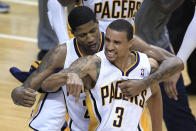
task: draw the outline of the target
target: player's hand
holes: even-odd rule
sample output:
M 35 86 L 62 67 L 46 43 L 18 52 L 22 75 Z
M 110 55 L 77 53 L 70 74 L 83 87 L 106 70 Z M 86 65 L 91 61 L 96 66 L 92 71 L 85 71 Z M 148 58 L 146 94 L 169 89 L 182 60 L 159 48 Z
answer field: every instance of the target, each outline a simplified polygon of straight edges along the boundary
M 19 86 L 21 87 L 18 87 L 12 90 L 12 92 L 11 96 L 14 103 L 14 104 L 23 106 L 28 107 L 32 107 L 36 100 L 36 93 L 37 95 L 36 91 L 30 88 L 24 88 L 23 86 Z
M 172 99 L 178 100 L 178 96 L 177 98 L 178 93 L 176 88 L 176 84 L 180 76 L 180 73 L 177 73 L 171 77 L 166 81 L 164 83 L 164 87 L 165 91 L 169 98 L 174 98 Z
M 125 80 L 120 83 L 119 84 L 118 86 L 120 87 L 123 94 L 128 97 L 132 97 L 137 95 L 143 90 L 147 88 L 146 83 L 144 79 L 140 80 L 138 79 L 136 80 Z
M 78 103 L 80 98 L 80 93 L 84 91 L 83 84 L 82 80 L 81 80 L 77 74 L 73 73 L 68 73 L 67 78 L 66 86 L 67 88 L 67 92 L 72 95 L 76 97 L 75 99 L 75 103 Z

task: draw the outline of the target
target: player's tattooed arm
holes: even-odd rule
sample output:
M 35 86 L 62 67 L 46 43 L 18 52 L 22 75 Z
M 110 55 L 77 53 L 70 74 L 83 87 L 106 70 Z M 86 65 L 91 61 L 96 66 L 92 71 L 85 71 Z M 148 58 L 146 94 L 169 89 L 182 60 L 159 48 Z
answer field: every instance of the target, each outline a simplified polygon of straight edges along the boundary
M 45 80 L 44 81 L 42 84 L 42 89 L 48 92 L 59 90 L 57 89 L 61 87 L 60 86 L 66 85 L 68 88 L 72 89 L 73 86 L 73 89 L 78 86 L 83 86 L 82 81 L 83 78 L 90 77 L 94 82 L 98 79 L 100 68 L 101 62 L 100 58 L 95 55 L 91 56 L 82 57 L 73 62 L 70 67 L 52 75 Z
M 61 87 L 60 86 L 66 85 L 67 91 L 69 94 L 76 97 L 75 102 L 78 103 L 80 97 L 80 93 L 83 91 L 84 91 L 82 79 L 85 78 L 90 77 L 95 83 L 98 78 L 98 74 L 99 75 L 101 61 L 100 58 L 95 55 L 93 56 L 82 57 L 73 62 L 72 65 L 70 67 L 52 75 L 45 80 L 44 81 L 42 84 L 42 89 L 48 92 L 57 90 Z M 94 88 L 87 86 L 90 88 Z
M 39 89 L 42 81 L 46 78 L 56 70 L 56 68 L 62 68 L 63 66 L 66 54 L 66 46 L 64 43 L 63 45 L 59 45 L 57 46 L 46 54 L 46 55 L 39 66 L 38 69 L 31 74 L 24 83 L 24 84 L 12 90 L 12 92 L 11 96 L 14 103 L 18 105 L 27 106 L 29 107 L 33 105 L 35 101 L 35 90 Z M 32 89 L 29 89 L 30 88 Z
M 130 80 L 124 81 L 119 84 L 119 86 L 124 94 L 129 97 L 132 96 L 136 96 L 140 92 L 150 86 L 164 81 L 168 79 L 170 77 L 181 71 L 184 67 L 184 65 L 181 59 L 163 49 L 155 46 L 150 45 L 145 42 L 138 37 L 136 36 L 134 36 L 134 42 L 130 50 L 137 50 L 144 53 L 148 55 L 148 57 L 155 59 L 159 64 L 159 68 L 153 73 L 149 76 L 144 79 L 138 80 Z M 176 98 L 176 93 L 172 93 L 172 98 Z M 172 84 L 172 88 L 174 89 L 175 88 L 174 84 Z M 175 90 L 174 90 L 171 92 L 175 92 Z
M 32 75 L 30 75 L 24 83 L 24 87 L 26 88 L 30 88 L 29 87 L 36 90 L 39 88 L 40 88 L 41 82 L 54 72 L 55 70 L 60 68 L 63 69 L 64 61 L 65 61 L 66 51 L 66 44 L 62 44 L 64 45 L 59 45 L 47 53 L 45 57 L 43 59 L 41 63 L 35 72 L 32 73 Z
M 145 42 L 139 38 L 135 36 L 135 40 L 139 41 L 135 43 L 140 45 L 140 51 L 146 53 L 148 56 L 153 58 L 158 61 L 160 65 L 157 71 L 153 73 L 148 77 L 145 80 L 147 85 L 152 85 L 153 83 L 162 82 L 164 81 L 164 87 L 165 91 L 169 98 L 174 98 L 175 100 L 179 99 L 177 97 L 178 93 L 176 88 L 176 84 L 178 80 L 180 75 L 180 71 L 184 68 L 184 65 L 182 60 L 176 56 L 161 48 L 154 46 L 145 44 Z M 144 44 L 141 45 L 141 42 L 142 43 Z
M 159 66 L 158 62 L 154 59 L 153 58 L 149 58 L 150 66 L 151 66 L 151 70 L 150 74 L 154 73 L 158 68 Z
M 168 79 L 170 77 L 174 75 L 174 74 L 179 72 L 183 70 L 184 66 L 184 65 L 181 59 L 165 50 L 161 48 L 156 46 L 150 45 L 145 42 L 138 37 L 137 36 L 133 36 L 135 37 L 135 41 L 133 46 L 132 49 L 141 51 L 142 52 L 148 55 L 148 57 L 155 59 L 159 63 L 159 67 L 156 72 L 152 73 L 147 79 L 146 77 L 146 83 L 149 87 L 152 84 L 158 83 Z
M 125 96 L 130 97 L 134 96 L 140 93 L 140 92 L 150 86 L 147 86 L 145 80 L 143 79 L 132 79 L 134 80 L 129 80 L 123 81 L 119 84 L 119 88 L 120 87 L 122 92 Z M 150 65 L 151 69 L 151 72 L 149 73 L 153 74 L 157 70 L 159 66 L 157 61 L 155 59 L 151 58 L 149 58 Z M 158 83 L 155 83 L 153 84 L 152 83 L 150 87 L 156 87 L 158 86 L 153 86 Z

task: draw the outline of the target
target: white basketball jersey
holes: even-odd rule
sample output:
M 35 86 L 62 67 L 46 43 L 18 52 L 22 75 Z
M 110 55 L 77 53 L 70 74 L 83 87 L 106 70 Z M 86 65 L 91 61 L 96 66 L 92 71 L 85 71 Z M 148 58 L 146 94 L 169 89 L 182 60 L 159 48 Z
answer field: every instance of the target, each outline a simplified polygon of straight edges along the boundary
M 87 6 L 93 10 L 96 15 L 99 22 L 100 31 L 105 32 L 108 25 L 113 21 L 117 19 L 126 19 L 132 23 L 133 25 L 133 19 L 132 19 L 135 15 L 137 11 L 140 7 L 140 6 L 143 1 L 144 0 L 82 0 L 82 4 L 85 6 Z
M 89 131 L 117 131 L 140 131 L 139 123 L 141 115 L 144 109 L 145 104 L 148 99 L 151 95 L 151 88 L 144 90 L 134 97 L 128 98 L 122 94 L 121 90 L 118 86 L 119 81 L 123 79 L 142 79 L 150 74 L 150 64 L 148 59 L 146 55 L 142 53 L 137 52 L 133 52 L 136 56 L 136 61 L 124 72 L 109 62 L 105 56 L 104 51 L 97 53 L 96 55 L 101 58 L 101 64 L 100 73 L 98 79 L 94 88 L 87 91 L 87 105 L 90 117 Z
M 65 96 L 66 103 L 67 109 L 69 116 L 69 120 L 67 120 L 69 126 L 71 130 L 76 131 L 87 131 L 88 129 L 89 121 L 89 117 L 86 106 L 86 95 L 85 93 L 81 93 L 80 95 L 80 99 L 78 104 L 75 104 L 75 97 L 71 95 L 67 95 L 67 91 L 65 86 L 63 86 L 63 89 Z M 80 51 L 78 47 L 78 44 L 76 39 L 74 38 L 67 43 L 67 53 L 65 62 L 64 67 L 64 68 L 68 68 L 75 60 L 82 56 L 83 56 Z M 104 41 L 104 33 L 101 33 L 101 42 L 99 46 L 99 50 L 97 51 L 101 51 L 103 49 Z

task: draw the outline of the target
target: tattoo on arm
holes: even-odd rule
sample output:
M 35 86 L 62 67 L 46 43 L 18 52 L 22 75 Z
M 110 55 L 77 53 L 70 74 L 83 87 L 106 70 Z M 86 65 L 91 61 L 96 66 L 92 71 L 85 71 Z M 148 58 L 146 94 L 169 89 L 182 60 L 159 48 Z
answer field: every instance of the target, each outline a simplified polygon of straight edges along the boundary
M 78 59 L 74 62 L 72 64 L 68 69 L 64 70 L 62 70 L 62 73 L 74 73 L 78 74 L 80 78 L 85 78 L 83 77 L 90 76 L 94 82 L 95 81 L 98 79 L 98 78 L 100 70 L 101 61 L 98 57 L 94 55 L 95 56 L 90 56 L 82 57 Z
M 159 68 L 158 69 L 158 70 L 153 73 L 147 78 L 146 77 L 147 81 L 147 85 L 152 85 L 152 84 L 161 82 L 168 79 L 170 77 L 176 73 L 182 70 L 183 68 L 183 66 L 179 66 L 179 64 L 174 63 L 178 61 L 176 61 L 174 60 L 173 62 L 163 61 Z M 166 67 L 170 67 L 171 68 L 166 68 Z
M 27 79 L 24 83 L 24 88 L 31 88 L 36 90 L 40 88 L 41 82 L 55 71 L 55 69 L 60 68 L 64 67 L 63 66 L 66 54 L 66 44 L 62 45 L 57 46 L 53 49 L 49 51 L 43 59 L 36 71 L 33 72 Z
M 79 75 L 80 76 L 82 76 L 85 70 L 88 70 L 85 68 L 89 68 L 85 65 L 88 63 L 89 59 L 86 57 L 82 57 L 73 62 L 69 68 L 67 69 L 62 71 L 62 73 L 75 73 Z
M 156 60 L 160 65 L 158 69 L 148 77 L 146 78 L 145 78 L 147 82 L 148 86 L 152 84 L 161 82 L 167 79 L 172 76 L 176 73 L 181 71 L 184 67 L 182 60 L 179 59 L 179 58 L 163 49 L 162 48 L 150 45 L 145 42 L 138 37 L 136 36 L 134 36 L 135 40 L 133 44 L 132 50 L 138 50 L 148 55 L 148 57 L 150 57 Z
M 97 81 L 100 73 L 101 63 L 101 61 L 97 61 L 96 63 L 95 61 L 96 69 L 96 81 Z

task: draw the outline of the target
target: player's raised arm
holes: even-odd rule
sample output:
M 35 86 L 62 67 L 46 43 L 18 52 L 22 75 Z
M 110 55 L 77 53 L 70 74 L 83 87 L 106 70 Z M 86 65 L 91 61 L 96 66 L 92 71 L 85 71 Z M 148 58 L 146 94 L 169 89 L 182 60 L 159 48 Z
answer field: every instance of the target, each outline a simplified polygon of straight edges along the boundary
M 80 93 L 83 89 L 83 84 L 82 79 L 88 76 L 89 77 L 94 81 L 95 81 L 98 79 L 100 68 L 101 61 L 100 58 L 95 55 L 92 56 L 82 57 L 78 59 L 74 62 L 72 64 L 70 67 L 52 75 L 45 80 L 44 81 L 42 84 L 42 90 L 44 90 L 48 92 L 52 92 L 58 90 L 61 86 L 66 85 L 68 93 L 73 95 L 74 96 L 79 100 Z M 89 87 L 92 88 L 94 87 Z
M 26 106 L 27 105 L 27 101 L 24 99 L 26 98 L 25 95 L 26 95 L 25 93 L 27 89 L 28 88 L 35 89 L 33 90 L 38 90 L 40 87 L 42 81 L 50 75 L 58 68 L 63 68 L 64 60 L 65 62 L 66 50 L 66 44 L 62 44 L 64 45 L 59 45 L 57 46 L 46 54 L 46 55 L 43 59 L 41 63 L 37 69 L 37 70 L 32 73 L 22 85 L 12 90 L 12 94 L 11 94 L 13 102 L 18 105 Z M 28 106 L 32 106 L 34 103 L 31 102 L 31 105 Z

